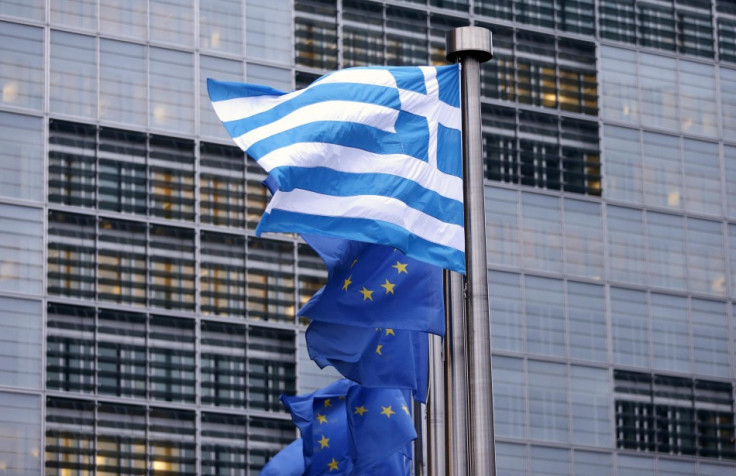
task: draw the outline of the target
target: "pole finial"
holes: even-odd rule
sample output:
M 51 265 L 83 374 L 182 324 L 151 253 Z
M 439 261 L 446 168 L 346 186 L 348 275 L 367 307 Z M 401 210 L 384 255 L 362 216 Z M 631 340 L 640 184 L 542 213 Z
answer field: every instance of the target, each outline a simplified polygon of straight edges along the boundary
M 460 56 L 467 55 L 472 56 L 481 63 L 489 60 L 493 57 L 492 44 L 492 35 L 491 31 L 485 28 L 474 26 L 464 26 L 448 31 L 446 35 L 446 57 L 448 61 L 455 62 Z

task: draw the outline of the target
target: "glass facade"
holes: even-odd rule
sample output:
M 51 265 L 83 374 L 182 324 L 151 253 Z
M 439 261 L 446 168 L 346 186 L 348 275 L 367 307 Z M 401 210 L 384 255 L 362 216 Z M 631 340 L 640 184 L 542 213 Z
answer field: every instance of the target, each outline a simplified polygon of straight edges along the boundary
M 294 313 L 326 280 L 320 259 L 294 235 L 253 235 L 268 200 L 262 170 L 232 145 L 207 101 L 206 78 L 264 83 L 283 91 L 303 86 L 328 71 L 349 66 L 443 64 L 446 30 L 471 23 L 492 30 L 495 58 L 482 66 L 482 121 L 486 187 L 486 226 L 498 474 L 736 475 L 733 404 L 736 363 L 736 8 L 730 0 L 275 0 L 0 1 L 0 470 L 14 474 L 254 474 L 297 433 L 277 398 L 283 392 L 304 392 L 326 385 L 336 374 L 319 371 L 307 357 L 303 324 Z

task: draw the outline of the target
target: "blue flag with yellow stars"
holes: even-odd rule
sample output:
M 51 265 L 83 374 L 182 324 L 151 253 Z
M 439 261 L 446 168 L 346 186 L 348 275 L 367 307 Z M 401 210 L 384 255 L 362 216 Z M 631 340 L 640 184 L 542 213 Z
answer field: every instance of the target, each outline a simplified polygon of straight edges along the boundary
M 310 358 L 322 368 L 329 365 L 333 366 L 344 376 L 366 387 L 375 387 L 407 389 L 412 390 L 416 400 L 426 403 L 428 379 L 428 333 L 388 328 L 367 328 L 313 321 L 306 331 L 306 340 Z
M 356 384 L 348 392 L 347 399 L 349 426 L 355 450 L 354 457 L 355 472 L 360 472 L 380 463 L 386 463 L 388 458 L 404 448 L 417 436 L 415 431 L 410 409 L 402 391 L 395 389 L 383 389 L 367 388 Z
M 297 439 L 271 458 L 267 464 L 259 471 L 259 476 L 299 476 L 303 475 L 304 471 L 303 443 L 302 439 Z
M 410 466 L 408 444 L 417 437 L 406 398 L 399 389 L 374 389 L 362 387 L 348 380 L 340 380 L 311 394 L 300 396 L 290 396 L 282 395 L 281 399 L 291 414 L 294 422 L 300 429 L 304 462 L 304 475 L 374 475 L 385 474 L 408 475 Z
M 386 328 L 419 331 L 445 335 L 442 269 L 408 257 L 392 247 L 321 236 L 303 235 L 304 240 L 322 257 L 328 271 L 328 282 L 298 311 L 298 316 L 317 321 L 371 328 Z

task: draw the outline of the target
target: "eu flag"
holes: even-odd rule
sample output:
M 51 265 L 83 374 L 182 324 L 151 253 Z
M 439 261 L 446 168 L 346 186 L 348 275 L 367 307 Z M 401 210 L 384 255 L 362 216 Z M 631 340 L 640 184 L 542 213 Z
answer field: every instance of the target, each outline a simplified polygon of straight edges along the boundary
M 367 328 L 313 321 L 309 325 L 306 334 L 307 348 L 311 359 L 322 368 L 329 365 L 333 366 L 344 376 L 366 387 L 377 387 L 407 389 L 413 390 L 415 399 L 426 403 L 428 379 L 428 333 L 388 328 Z
M 386 328 L 419 331 L 444 335 L 444 300 L 441 268 L 410 258 L 393 247 L 313 235 L 303 235 L 304 239 L 322 258 L 328 270 L 327 284 L 315 294 L 298 312 L 298 316 L 306 317 L 316 321 L 370 328 Z
M 464 273 L 464 229 L 461 152 L 461 120 L 458 65 L 434 66 L 348 68 L 324 76 L 303 90 L 286 93 L 264 86 L 208 80 L 208 91 L 215 111 L 234 141 L 279 182 L 279 189 L 270 202 L 256 230 L 257 234 L 266 231 L 319 234 L 392 246 L 415 258 Z
M 302 476 L 304 472 L 303 440 L 300 437 L 283 449 L 273 457 L 269 461 L 259 472 L 259 476 Z
M 400 390 L 365 388 L 347 380 L 340 380 L 311 394 L 300 396 L 282 396 L 282 401 L 290 412 L 294 423 L 299 427 L 303 443 L 304 475 L 331 475 L 408 474 L 408 445 L 416 436 L 407 400 Z

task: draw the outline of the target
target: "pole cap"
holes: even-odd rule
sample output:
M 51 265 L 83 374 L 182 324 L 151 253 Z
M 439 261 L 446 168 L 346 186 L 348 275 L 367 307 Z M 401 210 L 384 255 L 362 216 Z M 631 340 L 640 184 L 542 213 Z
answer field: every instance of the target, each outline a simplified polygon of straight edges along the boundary
M 492 33 L 488 29 L 476 26 L 464 26 L 448 31 L 446 35 L 446 57 L 448 61 L 455 62 L 459 58 L 465 55 L 472 56 L 480 62 L 485 62 L 489 60 L 493 57 L 492 44 Z

